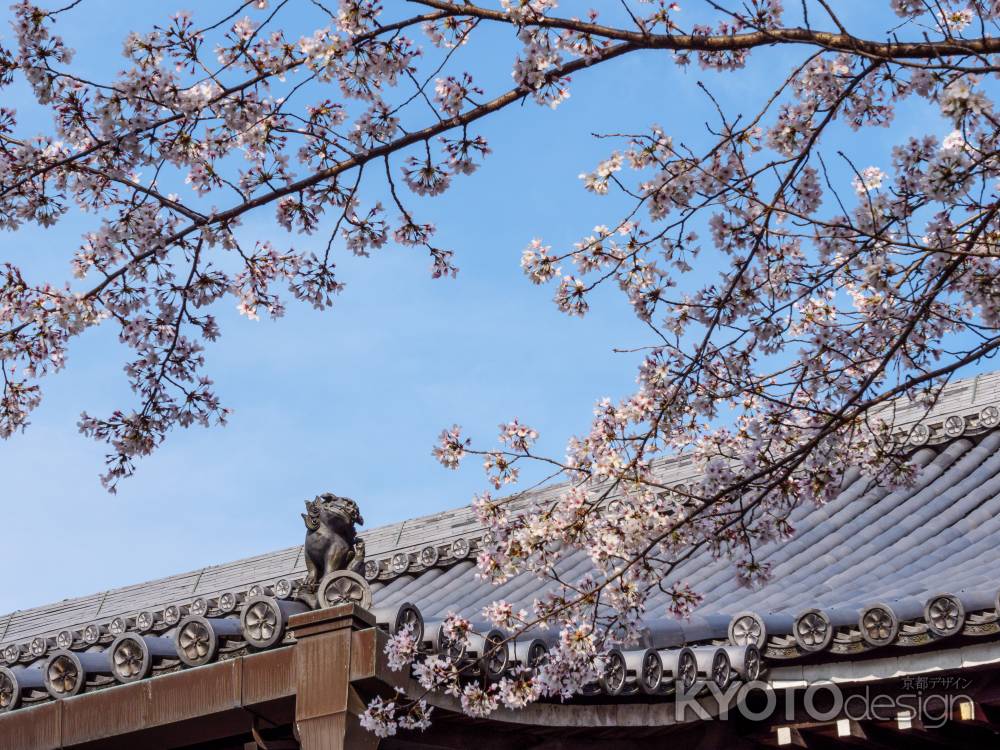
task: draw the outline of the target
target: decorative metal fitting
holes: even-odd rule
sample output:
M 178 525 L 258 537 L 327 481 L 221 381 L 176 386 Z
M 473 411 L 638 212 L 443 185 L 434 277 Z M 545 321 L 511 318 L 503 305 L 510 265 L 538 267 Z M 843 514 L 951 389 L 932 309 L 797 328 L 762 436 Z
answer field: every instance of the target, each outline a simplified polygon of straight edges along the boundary
M 241 613 L 239 627 L 246 642 L 256 648 L 262 649 L 271 647 L 281 642 L 285 636 L 287 620 L 290 615 L 306 611 L 310 608 L 304 602 L 280 600 L 270 596 L 261 596 L 247 600 Z M 358 580 L 364 580 L 354 574 Z
M 44 666 L 44 681 L 46 690 L 53 698 L 62 699 L 76 695 L 83 689 L 85 682 L 85 672 L 78 656 L 72 652 L 59 652 L 52 655 Z
M 863 610 L 859 619 L 859 625 L 863 639 L 870 645 L 878 647 L 888 645 L 894 641 L 898 633 L 898 622 L 892 610 L 886 605 L 876 604 Z
M 545 662 L 548 654 L 548 648 L 543 640 L 536 638 L 516 640 L 513 647 L 514 659 L 519 666 L 534 672 Z
M 923 446 L 930 440 L 930 429 L 925 425 L 921 423 L 918 423 L 911 428 L 909 434 L 909 444 L 916 446 Z
M 510 663 L 510 656 L 506 639 L 500 630 L 490 630 L 483 638 L 480 657 L 480 670 L 484 678 L 488 681 L 496 681 L 502 678 Z
M 354 604 L 364 609 L 370 609 L 372 605 L 372 594 L 369 584 L 363 577 L 352 571 L 344 570 L 339 570 L 327 574 L 320 582 L 317 589 L 317 596 L 321 607 L 330 607 L 345 604 Z
M 744 663 L 744 679 L 748 682 L 754 682 L 759 678 L 762 670 L 762 660 L 759 648 L 751 644 L 748 646 Z
M 235 594 L 231 592 L 225 592 L 218 597 L 217 607 L 219 611 L 225 614 L 233 612 L 237 606 L 237 598 Z
M 23 693 L 30 690 L 45 690 L 45 684 L 42 665 L 38 664 L 32 667 L 21 669 L 11 669 L 4 667 L 0 667 L 0 714 L 17 708 L 20 704 Z
M 0 714 L 14 709 L 20 704 L 20 688 L 15 673 L 6 667 L 0 667 Z
M 407 602 L 402 603 L 372 610 L 372 614 L 375 618 L 377 625 L 387 630 L 390 634 L 395 635 L 408 627 L 417 643 L 422 642 L 424 635 L 424 620 L 419 610 L 414 604 Z
M 217 634 L 210 623 L 205 618 L 198 616 L 189 616 L 179 627 L 175 636 L 175 642 L 178 656 L 183 663 L 189 666 L 200 666 L 211 662 L 217 654 L 219 643 Z
M 946 418 L 944 422 L 944 431 L 947 436 L 954 438 L 961 436 L 966 431 L 966 422 L 964 417 L 957 415 L 953 415 Z
M 439 552 L 436 546 L 428 545 L 421 549 L 419 555 L 419 562 L 426 567 L 433 567 L 437 563 L 439 556 Z
M 735 616 L 730 623 L 728 631 L 729 641 L 735 645 L 744 645 L 753 644 L 759 647 L 763 647 L 766 636 L 765 627 L 759 616 L 753 613 L 742 613 Z
M 707 682 L 711 680 L 720 690 L 725 690 L 732 680 L 733 674 L 732 666 L 729 657 L 724 648 L 709 646 L 700 646 L 691 649 L 694 656 L 698 676 Z
M 258 648 L 266 648 L 275 644 L 283 637 L 284 631 L 282 614 L 272 602 L 261 596 L 249 601 L 241 614 L 241 622 L 244 635 L 248 643 Z
M 128 683 L 143 679 L 149 675 L 152 669 L 152 659 L 148 646 L 141 636 L 131 633 L 127 633 L 118 637 L 110 648 L 112 674 L 118 682 Z
M 374 581 L 379 577 L 380 571 L 379 563 L 374 560 L 367 560 L 364 567 L 364 577 L 369 581 Z
M 796 617 L 793 627 L 793 633 L 796 643 L 803 651 L 810 652 L 820 651 L 828 647 L 832 639 L 833 629 L 829 618 L 823 611 L 816 609 L 810 609 L 803 612 Z
M 465 640 L 452 639 L 446 635 L 443 621 L 437 621 L 426 626 L 424 633 L 424 644 L 425 650 L 429 650 L 444 656 L 453 661 L 458 661 L 465 658 L 468 644 Z
M 416 605 L 405 602 L 399 605 L 396 619 L 394 632 L 398 632 L 406 628 L 410 628 L 416 641 L 421 641 L 423 637 L 424 623 L 422 615 Z
M 688 647 L 683 647 L 679 649 L 666 649 L 658 650 L 663 664 L 665 677 L 669 677 L 676 683 L 675 688 L 679 687 L 685 693 L 689 693 L 696 683 L 698 676 L 698 663 L 694 652 Z
M 451 557 L 457 560 L 466 558 L 469 554 L 471 549 L 468 540 L 461 538 L 455 540 L 451 543 L 450 550 Z
M 946 637 L 954 635 L 960 632 L 965 622 L 965 612 L 962 603 L 955 595 L 943 594 L 930 598 L 925 606 L 924 613 L 925 621 L 932 632 L 939 637 Z
M 4 647 L 3 652 L 3 657 L 6 664 L 13 665 L 19 662 L 21 657 L 21 652 L 20 648 L 17 644 L 11 643 Z
M 102 634 L 102 630 L 101 626 L 95 623 L 90 623 L 84 628 L 82 636 L 83 642 L 87 645 L 94 645 L 99 642 Z
M 657 650 L 650 648 L 641 652 L 641 656 L 636 673 L 636 681 L 640 690 L 647 695 L 656 695 L 661 693 L 663 689 L 664 670 L 662 660 Z
M 275 596 L 282 599 L 286 599 L 291 595 L 292 589 L 291 583 L 286 579 L 280 579 L 274 583 L 274 592 Z
M 171 627 L 178 624 L 181 618 L 181 611 L 178 605 L 168 605 L 163 611 L 163 620 L 166 625 Z
M 141 632 L 147 632 L 151 630 L 155 623 L 155 618 L 153 613 L 149 611 L 140 611 L 135 618 L 135 624 L 137 629 Z
M 718 649 L 713 657 L 711 674 L 711 678 L 719 689 L 724 690 L 728 687 L 732 679 L 733 672 L 729 656 L 725 650 L 720 648 Z
M 612 648 L 603 658 L 603 666 L 599 680 L 601 688 L 607 695 L 616 696 L 622 693 L 626 685 L 627 669 L 624 656 L 618 648 Z
M 754 643 L 741 646 L 734 646 L 724 647 L 729 657 L 732 668 L 744 682 L 753 682 L 759 678 L 762 667 L 762 659 L 758 648 Z
M 393 573 L 398 575 L 404 573 L 408 570 L 410 564 L 409 557 L 406 553 L 398 552 L 391 557 L 390 568 Z
M 49 645 L 47 640 L 39 635 L 31 640 L 29 647 L 29 652 L 32 657 L 39 658 L 45 655 L 48 650 Z

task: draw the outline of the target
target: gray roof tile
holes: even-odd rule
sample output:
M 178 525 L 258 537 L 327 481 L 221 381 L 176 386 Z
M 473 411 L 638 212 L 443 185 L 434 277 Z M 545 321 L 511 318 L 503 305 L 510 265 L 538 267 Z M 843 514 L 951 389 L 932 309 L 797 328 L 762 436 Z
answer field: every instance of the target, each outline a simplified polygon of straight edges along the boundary
M 893 405 L 899 424 L 920 420 L 932 428 L 932 447 L 921 448 L 915 456 L 926 466 L 914 488 L 889 493 L 853 471 L 839 496 L 823 507 L 800 506 L 791 515 L 797 534 L 789 542 L 762 547 L 759 557 L 774 563 L 774 581 L 755 592 L 739 587 L 728 560 L 713 560 L 707 553 L 696 555 L 677 572 L 706 596 L 697 620 L 666 629 L 689 633 L 716 632 L 721 619 L 744 610 L 793 614 L 810 607 L 854 609 L 876 598 L 923 598 L 943 590 L 995 591 L 1000 585 L 993 563 L 1000 559 L 1000 432 L 977 435 L 975 415 L 986 405 L 1000 404 L 1000 371 L 953 384 L 929 415 L 918 405 L 899 403 Z M 300 545 L 158 580 L 0 616 L 0 643 L 18 642 L 122 615 L 231 591 L 244 591 L 252 585 L 305 574 Z M 505 598 L 517 607 L 529 606 L 546 586 L 528 574 L 495 588 L 478 579 L 472 558 L 456 562 L 443 556 L 440 565 L 427 570 L 418 567 L 390 581 L 384 577 L 372 585 L 376 606 L 409 601 L 418 605 L 427 620 L 439 619 L 452 610 L 474 615 L 493 598 Z M 476 539 L 483 532 L 471 508 L 467 507 L 370 529 L 363 534 L 369 559 L 384 560 L 397 551 L 414 553 L 427 544 L 443 549 L 456 538 Z M 695 474 L 691 458 L 684 456 L 663 461 L 657 469 L 666 485 L 689 481 Z M 946 442 L 940 424 L 953 413 L 966 417 L 970 436 Z M 581 575 L 590 567 L 585 553 L 577 552 L 561 563 L 561 570 L 569 577 Z M 557 498 L 560 488 L 550 487 L 515 498 L 514 508 Z M 654 610 L 663 610 L 663 595 L 652 600 Z

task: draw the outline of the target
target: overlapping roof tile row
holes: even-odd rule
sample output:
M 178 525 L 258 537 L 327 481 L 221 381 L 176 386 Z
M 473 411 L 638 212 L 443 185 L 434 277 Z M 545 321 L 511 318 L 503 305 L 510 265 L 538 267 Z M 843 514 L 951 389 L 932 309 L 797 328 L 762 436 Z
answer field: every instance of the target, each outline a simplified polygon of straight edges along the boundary
M 772 563 L 772 580 L 755 591 L 739 586 L 730 561 L 703 553 L 693 556 L 676 574 L 704 594 L 704 601 L 691 621 L 667 619 L 663 597 L 651 601 L 647 647 L 676 649 L 686 645 L 757 645 L 769 659 L 796 659 L 821 653 L 862 654 L 876 648 L 925 646 L 943 638 L 989 637 L 1000 634 L 996 596 L 1000 586 L 1000 431 L 1000 372 L 953 384 L 931 412 L 916 406 L 895 407 L 900 433 L 923 468 L 915 485 L 891 493 L 857 472 L 849 472 L 839 496 L 825 505 L 796 507 L 790 520 L 797 531 L 790 541 L 758 549 L 757 558 Z M 235 621 L 238 612 L 263 594 L 279 600 L 305 571 L 301 545 L 230 563 L 0 616 L 0 655 L 20 669 L 41 661 L 49 651 L 61 646 L 83 653 L 101 652 L 126 631 L 174 639 L 179 618 L 192 615 Z M 502 597 L 516 608 L 529 607 L 549 584 L 525 573 L 495 588 L 477 577 L 474 559 L 484 531 L 469 507 L 376 528 L 363 534 L 369 563 L 366 573 L 377 610 L 396 611 L 405 603 L 416 605 L 425 623 L 440 622 L 450 611 L 475 616 L 488 603 Z M 696 469 L 688 458 L 667 459 L 657 470 L 668 486 L 690 482 Z M 565 578 L 584 574 L 591 565 L 581 550 L 560 563 Z M 247 646 L 246 621 L 222 639 L 223 652 Z M 516 506 L 556 497 L 558 486 L 518 497 Z

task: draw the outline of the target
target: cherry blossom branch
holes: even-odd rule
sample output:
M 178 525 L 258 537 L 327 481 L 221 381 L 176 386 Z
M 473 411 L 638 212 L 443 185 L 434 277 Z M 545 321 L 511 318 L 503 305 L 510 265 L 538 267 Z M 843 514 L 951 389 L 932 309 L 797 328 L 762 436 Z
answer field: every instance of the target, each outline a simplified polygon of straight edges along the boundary
M 790 44 L 816 46 L 826 50 L 866 56 L 879 60 L 932 59 L 955 56 L 986 55 L 1000 52 L 1000 38 L 989 36 L 973 39 L 957 39 L 917 42 L 879 42 L 861 38 L 845 33 L 832 33 L 803 28 L 775 28 L 745 33 L 723 34 L 658 34 L 645 31 L 634 31 L 573 19 L 534 14 L 524 23 L 533 27 L 567 30 L 632 44 L 637 48 L 712 52 L 750 50 L 759 47 Z M 444 0 L 407 0 L 407 2 L 434 8 L 456 15 L 463 15 L 496 22 L 518 25 L 518 21 L 509 13 L 485 8 L 466 2 L 458 4 Z

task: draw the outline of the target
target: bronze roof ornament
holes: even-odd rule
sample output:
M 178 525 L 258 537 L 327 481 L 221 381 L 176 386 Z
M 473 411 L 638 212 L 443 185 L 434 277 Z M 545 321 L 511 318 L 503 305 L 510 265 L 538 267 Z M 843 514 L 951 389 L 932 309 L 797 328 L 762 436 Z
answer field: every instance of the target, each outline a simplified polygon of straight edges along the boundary
M 358 505 L 354 500 L 331 493 L 324 493 L 306 502 L 306 512 L 302 516 L 306 529 L 304 548 L 307 576 L 296 592 L 296 597 L 314 608 L 338 603 L 337 594 L 341 589 L 348 591 L 351 602 L 371 606 L 371 594 L 365 578 L 365 547 L 357 532 L 357 527 L 364 524 Z

